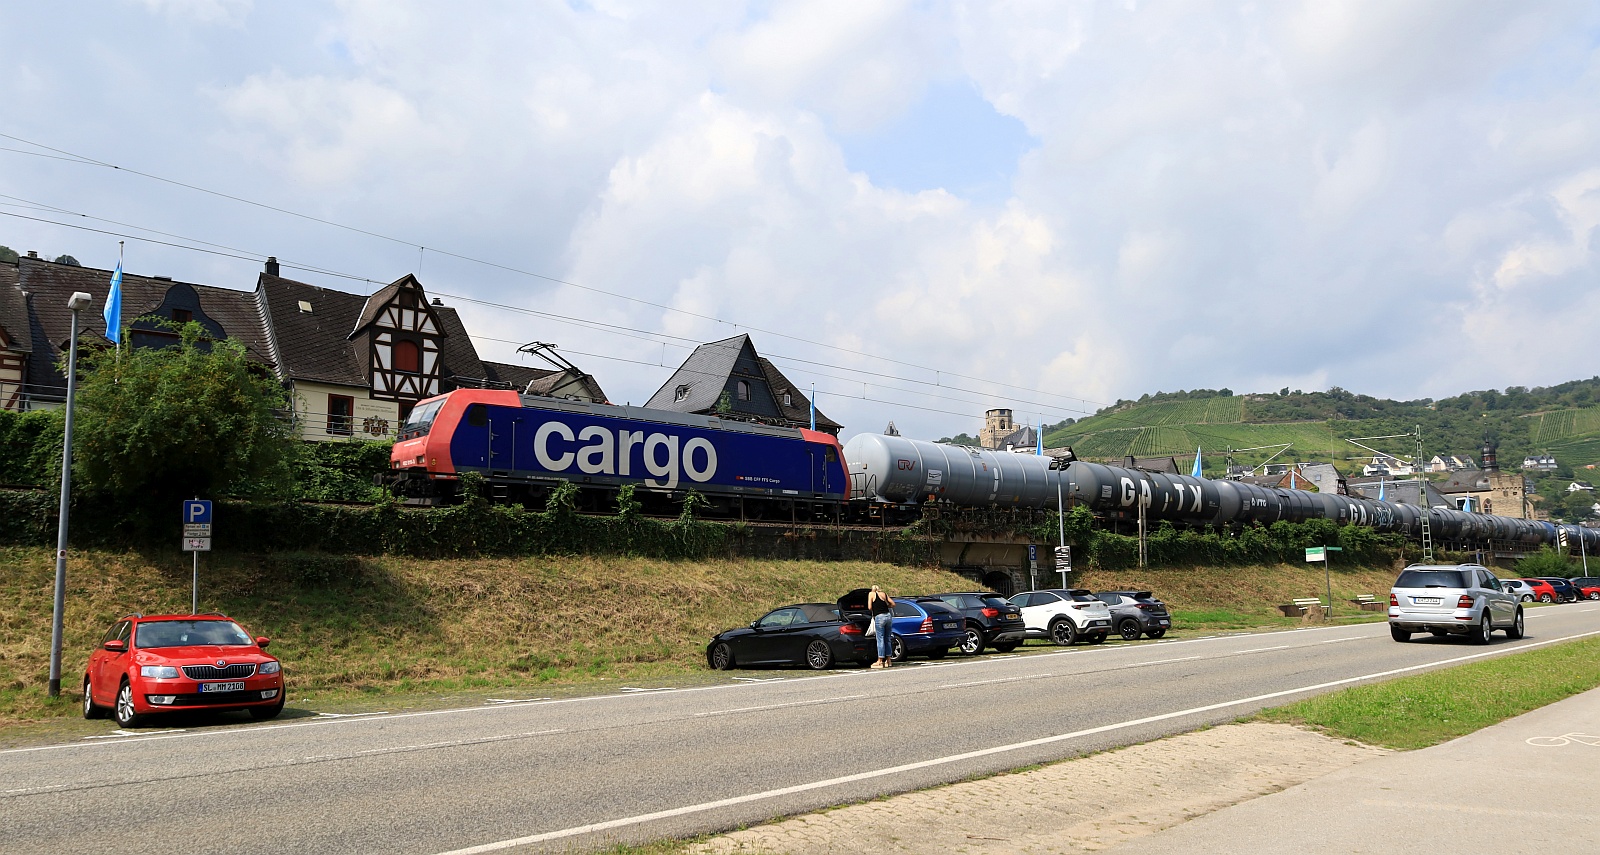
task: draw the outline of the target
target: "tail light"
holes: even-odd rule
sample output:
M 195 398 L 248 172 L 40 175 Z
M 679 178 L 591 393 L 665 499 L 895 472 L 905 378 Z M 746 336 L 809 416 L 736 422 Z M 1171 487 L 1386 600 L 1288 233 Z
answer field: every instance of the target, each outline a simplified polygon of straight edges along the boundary
M 841 635 L 864 635 L 864 629 L 854 623 L 846 622 L 841 626 L 840 631 Z
M 998 617 L 1000 613 L 998 609 L 994 608 L 986 608 L 981 609 L 981 613 L 983 617 L 992 619 Z
M 1458 598 L 1456 606 L 1459 609 L 1468 609 L 1472 608 L 1474 603 L 1473 599 L 1470 595 L 1464 594 Z
M 1392 607 L 1398 607 L 1399 605 L 1396 593 L 1391 592 L 1389 598 L 1389 605 Z
M 1149 612 L 1153 612 L 1157 610 L 1154 605 L 1140 603 L 1142 604 L 1137 604 L 1137 608 L 1142 611 Z
M 1080 603 L 1076 603 L 1071 606 L 1075 609 L 1081 610 L 1090 608 L 1090 604 Z
M 925 617 L 917 631 L 919 633 L 933 633 L 933 622 L 931 617 Z

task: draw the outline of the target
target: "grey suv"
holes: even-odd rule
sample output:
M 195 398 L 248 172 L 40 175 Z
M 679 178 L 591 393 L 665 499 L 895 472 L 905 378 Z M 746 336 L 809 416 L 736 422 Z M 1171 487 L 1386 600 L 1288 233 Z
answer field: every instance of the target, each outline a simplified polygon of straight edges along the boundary
M 1464 635 L 1476 643 L 1488 644 L 1494 629 L 1503 629 L 1509 638 L 1521 638 L 1524 634 L 1523 610 L 1517 596 L 1506 592 L 1501 582 L 1484 566 L 1473 564 L 1440 566 L 1414 565 L 1403 570 L 1391 590 L 1388 617 L 1392 637 L 1399 642 L 1409 641 L 1413 633 L 1425 631 L 1435 636 Z

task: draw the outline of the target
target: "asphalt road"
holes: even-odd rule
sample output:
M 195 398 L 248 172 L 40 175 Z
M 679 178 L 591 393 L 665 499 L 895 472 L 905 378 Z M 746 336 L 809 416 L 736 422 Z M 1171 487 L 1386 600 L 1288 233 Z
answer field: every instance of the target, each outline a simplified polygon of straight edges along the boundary
M 1530 610 L 1527 638 L 1480 647 L 1442 638 L 1395 644 L 1382 623 L 1212 638 L 1068 648 L 1040 655 L 982 656 L 875 671 L 730 673 L 727 684 L 595 696 L 414 713 L 306 719 L 262 725 L 142 731 L 60 744 L 0 751 L 0 848 L 9 853 L 152 849 L 197 852 L 484 852 L 517 848 L 563 851 L 720 830 L 783 815 L 1157 738 L 1336 688 L 1600 633 L 1600 604 L 1579 603 Z M 1115 781 L 1085 780 L 1083 786 L 1115 786 Z

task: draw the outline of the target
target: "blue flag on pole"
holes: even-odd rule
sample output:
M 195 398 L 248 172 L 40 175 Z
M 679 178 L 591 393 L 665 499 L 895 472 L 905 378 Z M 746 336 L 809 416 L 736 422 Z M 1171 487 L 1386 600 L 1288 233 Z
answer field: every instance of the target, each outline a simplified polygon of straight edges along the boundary
M 1202 477 L 1202 469 L 1201 448 L 1197 446 L 1197 450 L 1192 472 L 1192 477 L 1198 478 Z
M 1380 487 L 1378 496 L 1376 500 L 1383 501 L 1385 498 L 1384 481 L 1380 477 Z
M 120 314 L 121 294 L 120 287 L 123 275 L 121 259 L 119 259 L 110 281 L 110 288 L 103 311 L 103 315 L 106 325 L 106 337 L 114 343 L 120 345 Z
M 1036 432 L 1036 437 L 1037 441 L 1036 448 L 1036 456 L 1043 456 L 1043 445 L 1042 420 L 1039 427 Z
M 816 416 L 815 393 L 815 385 L 813 382 L 811 389 L 810 412 L 810 430 L 816 431 Z

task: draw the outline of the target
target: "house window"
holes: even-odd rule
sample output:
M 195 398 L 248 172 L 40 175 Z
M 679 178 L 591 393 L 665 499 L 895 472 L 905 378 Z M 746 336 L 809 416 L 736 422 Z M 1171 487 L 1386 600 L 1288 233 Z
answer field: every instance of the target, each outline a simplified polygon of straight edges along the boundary
M 399 293 L 398 299 L 399 305 L 405 308 L 416 308 L 419 302 L 417 293 L 407 290 Z
M 747 381 L 739 380 L 736 384 L 736 395 L 739 401 L 750 401 L 750 387 Z
M 328 395 L 328 420 L 326 432 L 333 435 L 350 436 L 352 431 L 354 397 L 337 395 Z
M 191 321 L 193 317 L 191 310 L 181 309 L 172 309 L 172 320 L 179 324 L 185 324 Z
M 686 400 L 689 394 L 690 388 L 688 384 L 676 386 L 674 397 L 674 403 L 680 403 Z
M 783 396 L 783 402 L 785 406 L 792 406 L 792 401 L 790 393 L 785 392 Z
M 393 350 L 393 368 L 397 371 L 412 373 L 420 373 L 420 349 L 415 342 L 402 340 L 396 344 Z

